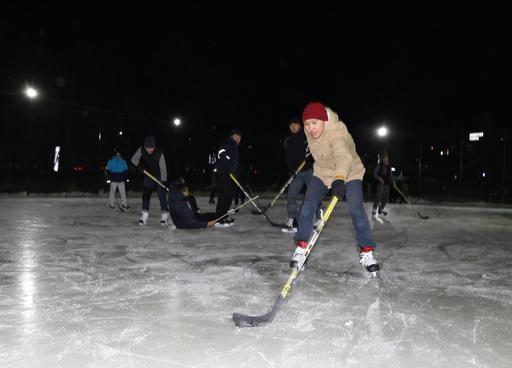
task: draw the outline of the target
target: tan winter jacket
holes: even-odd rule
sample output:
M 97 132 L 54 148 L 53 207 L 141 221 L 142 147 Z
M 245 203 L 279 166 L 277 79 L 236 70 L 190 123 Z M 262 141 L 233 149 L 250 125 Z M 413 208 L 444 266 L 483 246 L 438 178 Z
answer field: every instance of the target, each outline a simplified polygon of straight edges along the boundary
M 321 136 L 317 139 L 313 139 L 305 129 L 310 152 L 314 158 L 314 163 L 313 174 L 322 180 L 325 185 L 330 188 L 333 181 L 340 178 L 346 182 L 357 179 L 362 180 L 365 172 L 365 169 L 356 151 L 355 144 L 345 124 L 338 119 L 338 115 L 333 111 L 327 108 L 329 120 L 326 122 L 325 129 Z

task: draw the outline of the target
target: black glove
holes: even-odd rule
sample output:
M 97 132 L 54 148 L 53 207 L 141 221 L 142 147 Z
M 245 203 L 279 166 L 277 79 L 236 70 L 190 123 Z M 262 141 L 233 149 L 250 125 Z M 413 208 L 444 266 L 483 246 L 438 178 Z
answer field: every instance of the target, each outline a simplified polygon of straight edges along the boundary
M 346 194 L 346 188 L 345 183 L 344 181 L 340 179 L 336 179 L 336 180 L 332 182 L 331 188 L 332 190 L 332 194 L 336 196 L 337 198 L 341 200 Z

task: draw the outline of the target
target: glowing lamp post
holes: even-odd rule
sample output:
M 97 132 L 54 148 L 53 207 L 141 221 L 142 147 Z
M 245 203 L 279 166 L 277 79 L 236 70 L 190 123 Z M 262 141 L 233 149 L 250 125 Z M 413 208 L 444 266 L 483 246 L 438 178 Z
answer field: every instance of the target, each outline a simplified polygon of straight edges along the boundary
M 32 121 L 33 117 L 32 106 L 32 101 L 38 97 L 39 93 L 37 89 L 28 85 L 23 92 L 26 97 L 30 100 L 29 113 L 28 131 L 27 142 L 26 168 L 26 189 L 27 197 L 30 193 L 31 172 L 32 160 L 31 155 L 32 155 L 31 151 L 32 129 Z
M 381 127 L 377 129 L 377 135 L 382 138 L 383 138 L 387 137 L 388 131 L 388 130 L 385 126 L 381 126 Z
M 182 123 L 180 118 L 174 118 L 173 123 L 175 129 L 173 133 L 173 158 L 175 174 L 177 173 L 177 134 L 178 130 L 176 128 L 180 127 Z
M 25 90 L 24 93 L 28 98 L 32 100 L 38 97 L 39 93 L 38 90 L 32 87 L 28 86 Z

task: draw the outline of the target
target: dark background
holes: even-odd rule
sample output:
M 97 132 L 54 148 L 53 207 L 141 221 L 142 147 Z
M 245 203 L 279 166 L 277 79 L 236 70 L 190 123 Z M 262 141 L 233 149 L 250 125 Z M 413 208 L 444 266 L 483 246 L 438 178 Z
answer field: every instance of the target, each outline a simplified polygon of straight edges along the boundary
M 403 174 L 412 194 L 434 197 L 511 200 L 510 83 L 509 65 L 511 1 L 432 2 L 428 1 L 387 2 L 378 1 L 316 2 L 298 6 L 297 2 L 207 2 L 181 1 L 130 5 L 122 1 L 56 3 L 28 1 L 2 5 L 1 19 L 0 98 L 0 191 L 97 191 L 103 184 L 101 168 L 111 156 L 113 146 L 121 147 L 127 161 L 148 133 L 155 135 L 159 146 L 164 150 L 172 175 L 185 175 L 198 188 L 210 183 L 208 156 L 235 126 L 243 131 L 242 159 L 251 170 L 251 181 L 256 188 L 284 180 L 286 175 L 282 158 L 282 141 L 288 133 L 288 119 L 300 115 L 305 103 L 318 99 L 336 110 L 353 135 L 359 153 L 369 170 L 376 162 L 378 153 L 387 149 L 398 172 Z M 61 171 L 51 172 L 54 146 L 61 146 Z M 41 95 L 31 102 L 21 93 L 27 84 L 36 87 Z M 384 123 L 391 130 L 388 139 L 378 139 L 374 130 Z M 469 131 L 484 131 L 484 140 L 468 142 Z M 183 125 L 176 129 L 171 121 L 178 116 Z

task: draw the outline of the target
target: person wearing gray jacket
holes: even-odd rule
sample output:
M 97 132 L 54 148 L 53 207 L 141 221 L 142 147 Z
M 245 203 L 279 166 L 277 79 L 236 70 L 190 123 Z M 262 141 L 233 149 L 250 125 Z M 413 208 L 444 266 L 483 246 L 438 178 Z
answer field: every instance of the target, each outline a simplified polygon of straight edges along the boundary
M 167 169 L 164 154 L 160 149 L 156 147 L 155 137 L 149 136 L 145 138 L 144 145 L 137 150 L 131 159 L 131 163 L 136 167 L 139 172 L 146 171 L 165 185 L 167 181 Z M 142 214 L 138 225 L 146 225 L 149 217 L 150 198 L 153 190 L 156 188 L 160 202 L 161 212 L 161 219 L 160 223 L 163 227 L 168 225 L 169 213 L 168 204 L 165 190 L 152 179 L 148 175 L 144 175 L 142 199 Z

